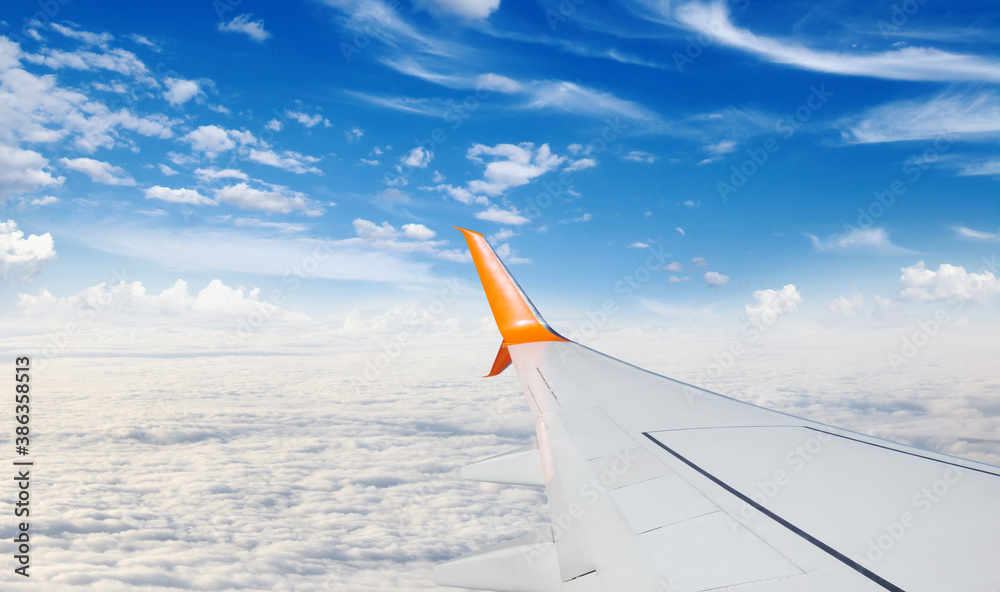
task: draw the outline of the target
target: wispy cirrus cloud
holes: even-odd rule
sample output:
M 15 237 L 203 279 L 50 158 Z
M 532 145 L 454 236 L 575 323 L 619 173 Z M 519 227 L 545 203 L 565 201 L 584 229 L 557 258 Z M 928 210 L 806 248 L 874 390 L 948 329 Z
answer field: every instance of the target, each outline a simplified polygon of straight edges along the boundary
M 706 3 L 694 1 L 681 4 L 670 15 L 685 27 L 707 36 L 724 45 L 747 52 L 768 61 L 804 69 L 835 74 L 915 81 L 1000 81 L 1000 63 L 979 56 L 959 54 L 928 47 L 906 47 L 894 50 L 874 53 L 849 53 L 812 48 L 797 40 L 785 40 L 757 34 L 734 24 L 727 6 L 719 2 Z
M 878 106 L 863 113 L 840 121 L 837 125 L 844 140 L 850 143 L 876 143 L 919 140 L 960 137 L 966 140 L 994 138 L 1000 131 L 1000 96 L 991 91 L 957 92 L 950 91 L 927 99 L 897 101 Z
M 873 228 L 863 229 L 855 228 L 848 232 L 840 234 L 835 234 L 823 239 L 808 233 L 804 235 L 809 239 L 816 251 L 823 252 L 871 252 L 883 254 L 903 254 L 915 252 L 892 243 L 889 233 L 885 228 Z

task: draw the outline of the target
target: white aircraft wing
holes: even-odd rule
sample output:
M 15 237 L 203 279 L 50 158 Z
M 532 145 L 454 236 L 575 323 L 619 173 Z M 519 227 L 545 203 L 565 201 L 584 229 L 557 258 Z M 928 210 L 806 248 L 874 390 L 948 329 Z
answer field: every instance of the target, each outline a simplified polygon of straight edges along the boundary
M 434 575 L 440 585 L 498 591 L 693 592 L 711 590 L 770 592 L 918 591 L 935 592 L 1000 592 L 1000 468 L 913 448 L 758 407 L 639 369 L 563 338 L 543 321 L 481 234 L 463 230 L 503 339 L 491 376 L 513 364 L 536 423 L 537 445 L 478 462 L 463 469 L 464 478 L 545 487 L 553 521 L 546 530 L 436 566 Z

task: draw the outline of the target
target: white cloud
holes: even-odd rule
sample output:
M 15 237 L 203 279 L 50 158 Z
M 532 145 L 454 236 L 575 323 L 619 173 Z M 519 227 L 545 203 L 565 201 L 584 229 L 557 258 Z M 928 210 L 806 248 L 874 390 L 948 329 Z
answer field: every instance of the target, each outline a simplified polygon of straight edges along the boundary
M 31 200 L 31 205 L 38 206 L 42 206 L 49 205 L 55 203 L 59 201 L 56 197 L 49 195 L 44 197 Z
M 514 226 L 526 224 L 531 220 L 520 214 L 516 208 L 512 208 L 508 210 L 502 209 L 493 204 L 487 210 L 476 213 L 475 217 L 481 220 L 494 222 L 499 224 L 514 225 Z
M 176 323 L 181 319 L 219 320 L 229 322 L 247 318 L 254 315 L 271 322 L 295 322 L 306 321 L 310 318 L 302 313 L 288 311 L 272 303 L 260 299 L 260 288 L 253 288 L 246 293 L 242 287 L 229 287 L 216 278 L 195 295 L 191 295 L 184 280 L 178 279 L 173 285 L 157 294 L 149 294 L 141 281 L 122 281 L 113 285 L 104 282 L 63 298 L 55 298 L 45 289 L 37 295 L 19 294 L 18 306 L 25 315 L 78 316 L 80 312 L 100 312 L 103 316 L 131 317 L 134 322 L 155 321 L 157 317 Z
M 822 252 L 850 252 L 865 251 L 886 254 L 898 254 L 913 253 L 913 251 L 896 245 L 892 243 L 888 232 L 883 228 L 870 228 L 866 229 L 854 228 L 846 233 L 833 235 L 822 241 L 816 235 L 806 234 L 816 250 Z
M 436 170 L 433 173 L 432 182 L 436 184 L 440 184 L 447 180 L 445 176 Z
M 18 45 L 0 35 L 0 94 L 3 98 L 4 107 L 0 111 L 0 141 L 14 146 L 19 141 L 50 144 L 56 142 L 68 144 L 79 150 L 90 153 L 99 148 L 113 148 L 122 142 L 122 129 L 146 136 L 164 139 L 172 137 L 172 127 L 179 122 L 159 113 L 141 117 L 124 108 L 113 111 L 104 103 L 91 100 L 79 90 L 60 87 L 54 75 L 36 76 L 19 67 L 23 55 Z
M 630 244 L 630 247 L 635 248 L 648 248 L 650 244 L 646 243 L 637 241 Z
M 449 184 L 441 184 L 431 187 L 420 187 L 426 191 L 437 191 L 445 193 L 457 201 L 464 204 L 468 205 L 472 204 L 487 205 L 490 201 L 487 197 L 480 195 L 475 195 L 467 189 L 463 187 L 455 187 Z
M 405 237 L 418 240 L 429 240 L 434 237 L 436 233 L 422 224 L 411 223 L 409 224 L 403 224 L 402 229 Z
M 243 14 L 234 18 L 228 22 L 220 22 L 217 29 L 222 32 L 226 32 L 241 33 L 246 35 L 255 42 L 262 43 L 266 40 L 271 37 L 270 33 L 264 29 L 264 20 L 251 21 L 252 14 Z
M 636 162 L 651 164 L 657 160 L 656 156 L 647 152 L 636 150 L 632 150 L 621 157 L 625 160 Z
M 671 276 L 668 281 L 673 284 L 685 282 L 690 281 L 691 277 L 689 276 Z
M 168 202 L 200 206 L 204 205 L 213 206 L 218 204 L 211 199 L 202 195 L 195 190 L 183 188 L 179 189 L 173 189 L 161 186 L 154 186 L 144 190 L 146 199 L 157 199 Z
M 269 191 L 252 188 L 245 181 L 237 184 L 224 187 L 216 192 L 215 197 L 217 201 L 235 205 L 243 209 L 282 213 L 289 213 L 300 209 L 310 216 L 319 216 L 321 212 L 311 208 L 310 204 L 304 195 L 293 192 L 290 196 L 277 191 Z
M 419 146 L 410 150 L 401 160 L 402 164 L 410 167 L 421 168 L 426 168 L 432 160 L 434 156 L 433 152 L 427 150 Z
M 683 270 L 682 264 L 679 262 L 673 262 L 661 268 L 665 271 L 677 273 Z
M 675 227 L 675 229 L 680 235 L 685 236 L 686 236 L 686 233 L 683 228 L 679 227 Z
M 573 172 L 590 168 L 597 167 L 597 161 L 591 158 L 583 158 L 574 161 L 569 164 L 564 170 L 569 172 Z
M 372 159 L 360 158 L 360 162 L 367 165 L 372 166 L 377 166 L 381 164 L 381 162 L 380 161 L 376 159 Z
M 345 131 L 345 135 L 347 139 L 348 143 L 353 143 L 361 140 L 365 132 L 359 127 L 354 127 L 349 130 Z
M 455 15 L 465 19 L 485 19 L 497 9 L 500 4 L 500 0 L 426 0 L 427 6 L 434 12 Z
M 507 228 L 503 228 L 488 237 L 488 241 L 491 243 L 499 243 L 504 241 L 516 235 L 512 229 Z
M 62 158 L 58 161 L 66 167 L 73 170 L 84 173 L 94 181 L 109 185 L 114 185 L 133 186 L 136 184 L 133 178 L 121 167 L 114 166 L 109 163 L 89 158 L 82 157 L 74 159 Z
M 916 265 L 901 269 L 899 300 L 914 302 L 960 302 L 984 300 L 1000 292 L 1000 284 L 994 274 L 987 270 L 982 273 L 968 273 L 964 267 L 941 263 L 936 271 L 927 269 L 923 261 L 919 261 Z
M 522 264 L 531 264 L 531 259 L 516 256 L 516 251 L 513 250 L 508 243 L 504 243 L 495 248 L 496 253 L 507 265 Z
M 85 71 L 107 70 L 137 79 L 151 86 L 159 86 L 150 76 L 148 69 L 142 61 L 132 52 L 118 48 L 103 50 L 99 52 L 82 50 L 72 51 L 56 50 L 45 48 L 41 54 L 25 54 L 24 58 L 30 62 L 43 65 L 55 69 L 67 68 Z
M 718 156 L 730 153 L 736 150 L 738 145 L 736 141 L 730 140 L 723 140 L 713 144 L 704 146 L 704 150 L 713 155 Z
M 683 25 L 725 45 L 746 51 L 768 61 L 820 72 L 901 80 L 928 81 L 1000 81 L 1000 67 L 994 61 L 971 55 L 953 53 L 932 48 L 912 47 L 877 53 L 846 53 L 813 49 L 794 41 L 786 41 L 761 35 L 736 27 L 730 19 L 729 9 L 721 1 L 708 4 L 696 1 L 680 4 L 676 10 L 676 17 Z
M 704 257 L 696 257 L 691 260 L 692 263 L 696 265 L 696 267 L 702 268 L 706 268 L 707 267 L 707 263 Z
M 48 166 L 48 160 L 38 153 L 30 150 L 23 150 L 0 143 L 0 204 L 6 197 L 24 193 L 31 193 L 45 187 L 57 187 L 63 183 L 65 177 L 55 177 L 43 169 Z
M 701 205 L 701 201 L 687 200 L 683 204 L 688 207 L 693 208 L 697 207 Z
M 249 180 L 249 176 L 245 173 L 236 169 L 217 169 L 213 167 L 207 168 L 198 168 L 193 172 L 202 182 L 211 182 L 220 179 L 234 178 L 246 181 Z
M 745 306 L 744 313 L 747 320 L 755 326 L 772 325 L 780 316 L 795 312 L 803 300 L 796 287 L 792 284 L 787 284 L 780 290 L 758 290 L 753 293 L 753 302 Z
M 214 125 L 209 125 L 205 126 L 201 126 L 182 137 L 181 140 L 189 142 L 193 150 L 204 153 L 210 157 L 215 157 L 218 153 L 230 150 L 236 146 L 236 142 L 230 137 L 230 133 L 224 128 Z
M 285 151 L 279 154 L 269 149 L 260 150 L 256 149 L 251 149 L 247 159 L 263 164 L 279 168 L 299 174 L 310 173 L 323 174 L 320 169 L 311 165 L 321 160 L 318 158 L 292 151 Z
M 325 127 L 330 127 L 330 122 L 318 114 L 310 115 L 306 113 L 297 111 L 285 110 L 285 116 L 296 121 L 307 128 L 311 128 L 321 123 L 324 123 Z
M 164 82 L 167 88 L 164 92 L 163 97 L 172 105 L 180 105 L 195 97 L 201 92 L 197 81 L 169 77 L 165 77 Z
M 1000 232 L 986 232 L 974 230 L 960 225 L 958 226 L 953 226 L 952 229 L 959 238 L 972 241 L 981 242 L 993 243 L 995 242 L 1000 243 Z
M 403 253 L 422 253 L 438 259 L 460 262 L 467 262 L 472 260 L 466 251 L 442 248 L 448 241 L 438 240 L 429 240 L 436 236 L 434 232 L 422 225 L 413 223 L 403 225 L 401 233 L 387 221 L 379 225 L 361 218 L 352 221 L 356 237 L 333 242 L 336 246 L 362 246 L 376 250 Z
M 170 167 L 164 164 L 159 164 L 158 167 L 162 174 L 166 176 L 171 176 L 176 175 L 179 173 Z
M 46 262 L 56 259 L 56 253 L 54 247 L 54 242 L 50 233 L 39 235 L 30 235 L 26 237 L 13 220 L 9 220 L 0 223 L 0 270 L 5 280 L 13 267 L 20 271 L 20 279 L 27 281 L 33 278 L 44 266 Z
M 234 225 L 238 227 L 252 227 L 278 230 L 282 232 L 303 232 L 308 229 L 305 225 L 293 223 L 265 221 L 255 218 L 238 218 L 234 221 Z
M 852 293 L 850 300 L 844 296 L 840 296 L 836 299 L 827 305 L 827 309 L 831 315 L 835 317 L 850 318 L 855 316 L 863 310 L 865 303 L 865 299 L 863 295 L 855 289 Z
M 993 158 L 977 161 L 961 163 L 959 172 L 957 174 L 960 176 L 1000 176 L 1000 159 Z
M 713 271 L 708 271 L 703 276 L 703 282 L 711 287 L 719 287 L 727 284 L 729 280 L 729 277 Z
M 544 144 L 535 150 L 533 143 L 526 142 L 517 145 L 509 144 L 499 144 L 492 147 L 477 143 L 468 150 L 467 157 L 475 162 L 487 164 L 483 179 L 470 182 L 467 187 L 473 194 L 483 194 L 493 197 L 500 195 L 510 188 L 521 186 L 542 175 L 555 169 L 564 162 L 567 158 L 552 154 L 548 144 Z M 486 160 L 482 157 L 491 157 Z
M 265 128 L 274 131 L 280 131 L 284 128 L 284 124 L 280 120 L 276 119 L 271 119 L 265 124 Z
M 67 37 L 78 40 L 87 45 L 105 47 L 115 38 L 109 33 L 95 33 L 83 31 L 64 26 L 57 23 L 51 23 L 51 28 L 57 32 Z
M 929 99 L 903 100 L 876 107 L 860 115 L 840 121 L 839 126 L 847 129 L 841 133 L 845 140 L 852 143 L 874 143 L 922 140 L 937 140 L 947 147 L 957 139 L 994 138 L 1000 131 L 1000 97 L 993 91 L 976 91 L 960 92 L 950 91 Z

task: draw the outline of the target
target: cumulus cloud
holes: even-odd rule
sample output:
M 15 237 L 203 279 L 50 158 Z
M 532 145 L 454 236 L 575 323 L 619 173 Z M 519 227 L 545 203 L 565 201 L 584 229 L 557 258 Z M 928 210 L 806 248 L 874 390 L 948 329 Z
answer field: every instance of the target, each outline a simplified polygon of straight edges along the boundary
M 146 199 L 156 199 L 173 203 L 201 206 L 214 206 L 218 204 L 215 201 L 205 196 L 201 195 L 198 191 L 184 188 L 173 189 L 157 185 L 144 190 Z
M 33 278 L 44 267 L 45 263 L 56 258 L 53 239 L 50 233 L 39 235 L 30 235 L 26 237 L 13 220 L 9 220 L 0 223 L 0 270 L 5 280 L 12 269 L 18 270 L 20 279 L 27 281 Z
M 301 313 L 288 311 L 270 302 L 261 301 L 259 287 L 246 291 L 241 287 L 229 287 L 216 278 L 194 296 L 189 293 L 187 283 L 179 278 L 173 285 L 157 294 L 150 294 L 141 281 L 122 281 L 112 285 L 104 282 L 63 298 L 54 297 L 48 290 L 42 290 L 36 295 L 18 294 L 18 307 L 25 314 L 33 316 L 42 315 L 68 316 L 81 311 L 99 312 L 104 315 L 126 315 L 152 321 L 157 317 L 175 320 L 186 317 L 195 317 L 208 320 L 216 319 L 229 320 L 256 314 L 271 321 L 306 321 L 309 317 Z
M 682 271 L 683 267 L 680 262 L 673 262 L 663 267 L 664 272 L 665 271 L 677 273 Z
M 438 259 L 460 262 L 471 261 L 467 251 L 443 248 L 449 242 L 442 240 L 433 241 L 435 233 L 424 225 L 412 223 L 403 225 L 401 232 L 386 221 L 379 225 L 359 217 L 352 222 L 356 237 L 333 242 L 338 246 L 363 246 L 377 250 L 401 253 L 423 253 Z
M 285 110 L 285 116 L 294 120 L 307 128 L 311 128 L 322 123 L 327 127 L 331 125 L 329 121 L 318 114 L 314 114 L 310 115 L 299 111 Z M 280 126 L 279 129 L 274 131 L 280 131 Z
M 719 287 L 727 284 L 730 278 L 728 276 L 712 271 L 708 271 L 703 276 L 703 282 L 711 287 Z
M 403 224 L 402 229 L 405 237 L 418 240 L 428 240 L 434 237 L 436 233 L 422 224 L 411 223 L 409 224 Z
M 229 132 L 224 128 L 214 125 L 208 125 L 206 126 L 201 126 L 185 135 L 181 139 L 189 143 L 194 151 L 202 152 L 211 157 L 215 157 L 218 153 L 230 150 L 236 146 L 236 142 L 231 138 Z
M 320 169 L 312 165 L 320 160 L 319 158 L 287 150 L 279 154 L 272 150 L 268 149 L 259 150 L 257 149 L 251 149 L 248 155 L 249 160 L 263 164 L 279 168 L 299 174 L 310 173 L 322 174 Z
M 796 287 L 792 284 L 788 284 L 779 290 L 758 290 L 753 293 L 753 302 L 745 306 L 744 313 L 746 320 L 755 326 L 770 325 L 783 315 L 795 312 L 803 300 Z
M 513 187 L 521 186 L 546 173 L 555 169 L 567 159 L 554 154 L 546 143 L 535 149 L 533 143 L 526 142 L 517 145 L 509 144 L 499 144 L 493 147 L 477 143 L 468 150 L 467 157 L 472 161 L 486 165 L 483 179 L 471 181 L 467 186 L 471 193 L 496 197 Z
M 264 23 L 263 19 L 252 21 L 252 14 L 242 14 L 234 18 L 228 22 L 220 22 L 217 28 L 221 32 L 239 33 L 245 35 L 255 42 L 262 43 L 271 37 L 271 33 L 264 29 Z
M 417 168 L 426 168 L 434 157 L 433 152 L 429 151 L 422 147 L 418 146 L 410 150 L 401 160 L 401 165 Z
M 622 156 L 624 160 L 635 162 L 650 164 L 654 163 L 658 159 L 655 155 L 647 152 L 636 150 L 632 150 Z
M 63 183 L 65 177 L 55 177 L 43 168 L 48 167 L 48 160 L 38 153 L 30 150 L 23 150 L 0 143 L 0 204 L 6 197 L 26 193 L 31 193 L 45 187 L 57 187 Z
M 121 167 L 114 166 L 109 163 L 89 158 L 82 157 L 74 159 L 62 158 L 59 161 L 62 165 L 68 168 L 85 174 L 96 182 L 111 185 L 116 185 L 133 186 L 136 184 L 133 178 Z
M 509 209 L 502 209 L 494 204 L 489 206 L 487 210 L 476 213 L 475 216 L 478 219 L 503 224 L 516 226 L 528 223 L 530 220 L 518 212 L 517 208 L 512 207 Z
M 854 289 L 850 299 L 844 296 L 840 296 L 827 305 L 827 309 L 830 314 L 835 317 L 846 318 L 851 318 L 857 315 L 864 309 L 865 301 L 864 295 Z
M 900 254 L 913 253 L 913 251 L 893 244 L 888 233 L 885 228 L 853 228 L 848 232 L 841 234 L 836 234 L 824 239 L 811 234 L 805 234 L 812 244 L 815 250 L 822 252 L 873 252 L 883 254 Z
M 1000 293 L 1000 284 L 994 274 L 988 270 L 978 273 L 969 273 L 964 267 L 941 263 L 936 271 L 927 269 L 923 260 L 916 264 L 902 269 L 898 298 L 903 301 L 918 302 L 958 302 L 981 301 Z
M 49 144 L 56 142 L 64 142 L 83 152 L 91 153 L 100 148 L 112 148 L 123 141 L 124 131 L 130 131 L 144 136 L 165 139 L 173 136 L 172 127 L 179 122 L 160 114 L 140 116 L 125 108 L 113 110 L 102 102 L 93 100 L 78 90 L 60 86 L 55 75 L 37 76 L 20 67 L 21 60 L 29 58 L 20 49 L 19 45 L 0 35 L 0 95 L 5 97 L 4 108 L 0 110 L 0 142 L 15 146 L 18 141 Z M 139 61 L 135 72 L 145 72 L 145 67 Z M 80 67 L 87 70 L 86 64 L 81 62 Z
M 236 169 L 217 169 L 212 166 L 207 168 L 199 168 L 194 171 L 195 176 L 204 182 L 210 182 L 222 179 L 233 178 L 247 181 L 250 177 L 245 173 Z
M 171 105 L 180 105 L 197 96 L 200 92 L 199 86 L 196 81 L 167 77 L 163 80 L 166 87 L 163 96 Z

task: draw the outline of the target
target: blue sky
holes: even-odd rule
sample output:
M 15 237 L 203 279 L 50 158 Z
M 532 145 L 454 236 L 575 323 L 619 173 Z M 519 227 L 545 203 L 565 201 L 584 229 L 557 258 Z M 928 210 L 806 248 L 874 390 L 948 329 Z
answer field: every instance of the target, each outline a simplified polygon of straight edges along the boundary
M 52 3 L 49 15 L 35 3 L 7 4 L 0 15 L 0 203 L 3 307 L 32 306 L 25 298 L 82 303 L 86 290 L 103 282 L 140 282 L 149 298 L 184 280 L 190 297 L 219 279 L 233 298 L 266 301 L 319 248 L 324 255 L 281 308 L 333 319 L 357 307 L 390 306 L 433 292 L 448 278 L 474 279 L 465 247 L 453 225 L 486 233 L 541 309 L 571 318 L 612 296 L 638 317 L 675 322 L 703 309 L 732 322 L 772 291 L 791 284 L 804 311 L 860 317 L 961 299 L 996 313 L 997 271 L 989 266 L 1000 242 L 998 12 L 995 3 L 812 3 L 624 2 L 501 3 L 497 0 L 240 2 L 222 0 L 172 6 L 91 2 Z M 623 298 L 620 282 L 652 260 L 639 298 Z

